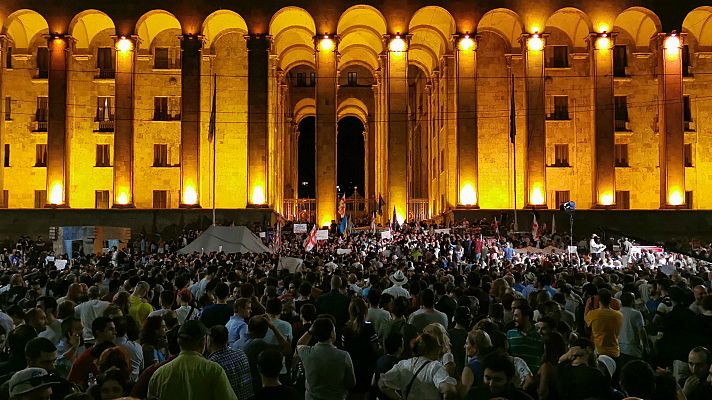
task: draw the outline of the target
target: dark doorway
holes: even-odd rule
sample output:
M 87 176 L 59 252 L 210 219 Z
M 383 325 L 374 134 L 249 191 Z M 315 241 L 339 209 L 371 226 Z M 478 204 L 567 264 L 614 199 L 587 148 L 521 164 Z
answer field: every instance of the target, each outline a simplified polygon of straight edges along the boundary
M 298 197 L 301 199 L 312 199 L 316 197 L 315 190 L 316 190 L 315 181 L 315 117 L 311 116 L 302 119 L 299 124 L 298 153 Z
M 345 193 L 346 197 L 353 197 L 355 187 L 360 197 L 364 197 L 365 173 L 365 163 L 364 128 L 363 124 L 358 118 L 349 116 L 341 119 L 338 123 L 337 150 L 337 184 L 340 195 Z

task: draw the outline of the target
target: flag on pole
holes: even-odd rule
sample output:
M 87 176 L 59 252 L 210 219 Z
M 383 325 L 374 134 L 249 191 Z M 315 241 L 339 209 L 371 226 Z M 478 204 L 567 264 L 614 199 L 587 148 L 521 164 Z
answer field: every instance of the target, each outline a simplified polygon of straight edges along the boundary
M 370 229 L 372 234 L 375 234 L 376 230 L 376 215 L 375 211 L 372 211 L 371 221 L 370 225 Z
M 398 231 L 399 225 L 397 218 L 396 210 L 395 206 L 393 209 L 393 213 L 391 222 L 391 226 L 393 231 Z
M 209 126 L 208 135 L 208 139 L 211 143 L 214 139 L 216 131 L 216 76 L 214 73 L 213 93 L 211 110 Z
M 383 207 L 385 204 L 385 202 L 380 194 L 379 193 L 378 208 L 378 215 L 381 216 L 383 215 Z
M 532 225 L 532 229 L 531 231 L 534 241 L 538 241 L 539 239 L 539 226 L 537 221 L 536 214 L 534 214 Z
M 556 233 L 555 220 L 555 213 L 552 214 L 551 230 L 551 234 L 552 236 Z
M 340 233 L 344 235 L 347 230 L 348 226 L 348 219 L 349 219 L 347 214 L 345 214 L 342 219 L 341 222 L 339 229 Z
M 511 76 L 511 82 L 510 105 L 510 140 L 513 145 L 515 143 L 516 135 L 516 117 L 515 100 L 515 96 L 514 73 Z
M 278 214 L 277 219 L 276 230 L 274 244 L 274 252 L 277 253 L 280 251 L 281 243 L 281 236 L 283 220 L 281 215 Z
M 306 239 L 304 243 L 305 250 L 308 252 L 316 245 L 317 245 L 317 238 L 316 240 L 317 232 L 317 225 L 315 224 Z
M 339 202 L 338 213 L 340 217 L 340 218 L 344 218 L 346 211 L 346 207 L 345 192 L 342 196 L 342 197 Z

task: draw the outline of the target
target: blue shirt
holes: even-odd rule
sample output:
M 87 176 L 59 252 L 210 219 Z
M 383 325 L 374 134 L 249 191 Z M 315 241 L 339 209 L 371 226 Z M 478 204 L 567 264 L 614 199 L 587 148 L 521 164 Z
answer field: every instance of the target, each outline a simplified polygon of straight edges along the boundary
M 216 362 L 222 366 L 226 373 L 231 386 L 239 399 L 249 399 L 254 395 L 253 390 L 252 379 L 249 361 L 246 354 L 241 349 L 235 350 L 226 347 L 210 355 L 209 360 Z
M 233 315 L 230 318 L 226 325 L 225 325 L 228 331 L 228 344 L 231 345 L 240 339 L 245 333 L 247 329 L 247 324 L 242 316 Z

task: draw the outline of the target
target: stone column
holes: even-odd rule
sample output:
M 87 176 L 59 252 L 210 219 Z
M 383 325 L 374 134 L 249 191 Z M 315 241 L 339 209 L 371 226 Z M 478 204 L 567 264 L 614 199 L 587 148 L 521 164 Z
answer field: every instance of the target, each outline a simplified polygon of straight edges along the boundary
M 129 37 L 114 37 L 116 53 L 115 84 L 115 121 L 114 144 L 113 191 L 113 208 L 134 207 L 133 190 L 133 163 L 134 115 L 135 105 L 134 101 L 135 85 L 135 71 L 136 49 L 139 43 L 137 35 Z
M 408 170 L 408 83 L 407 79 L 409 35 L 401 36 L 397 35 L 389 38 L 387 57 L 387 63 L 386 88 L 388 117 L 387 148 L 388 157 L 387 166 L 387 182 L 388 196 L 386 200 L 387 208 L 384 212 L 391 220 L 394 207 L 399 222 L 404 222 L 407 216 Z
M 180 207 L 200 207 L 199 185 L 200 179 L 200 99 L 201 63 L 202 59 L 201 54 L 203 43 L 202 37 L 193 35 L 181 35 L 181 42 L 181 162 L 181 192 Z
M 592 34 L 589 41 L 591 56 L 591 73 L 594 101 L 594 136 L 593 177 L 594 186 L 593 191 L 593 203 L 598 207 L 609 207 L 615 204 L 615 153 L 614 100 L 613 60 L 614 36 L 604 33 L 602 34 Z
M 315 37 L 316 59 L 316 110 L 315 153 L 316 165 L 315 169 L 316 181 L 316 209 L 317 217 L 316 222 L 321 226 L 329 225 L 331 221 L 336 219 L 336 179 L 337 165 L 336 152 L 337 116 L 336 112 L 337 100 L 337 76 L 338 70 L 337 45 L 338 37 Z
M 658 100 L 659 116 L 660 194 L 661 208 L 680 207 L 685 206 L 684 132 L 682 54 L 684 36 L 673 32 L 669 34 L 659 33 L 658 42 L 660 47 L 658 65 Z
M 522 36 L 524 55 L 524 62 L 526 98 L 526 117 L 527 127 L 525 183 L 526 197 L 526 206 L 546 209 L 546 128 L 544 76 L 544 37 L 536 34 Z
M 67 75 L 71 38 L 67 36 L 51 35 L 47 37 L 49 54 L 48 99 L 49 106 L 47 144 L 48 151 L 47 168 L 47 207 L 68 206 L 68 164 L 67 116 L 68 82 Z
M 7 37 L 4 35 L 0 35 L 0 63 L 5 63 L 0 66 L 0 99 L 3 103 L 2 110 L 0 114 L 4 116 L 5 110 L 3 78 L 3 74 L 4 70 L 3 66 L 6 65 L 5 61 L 5 57 L 10 57 L 6 50 L 7 46 Z M 5 156 L 5 146 L 1 144 L 5 142 L 4 135 L 5 128 L 4 123 L 0 123 L 0 158 L 4 163 Z M 0 204 L 3 204 L 8 200 L 4 198 L 4 164 L 0 168 Z
M 479 194 L 478 185 L 478 137 L 477 114 L 477 86 L 476 82 L 477 68 L 476 41 L 467 34 L 457 38 L 455 71 L 456 79 L 457 131 L 457 171 L 458 205 L 473 207 L 477 207 Z
M 269 37 L 264 35 L 246 35 L 248 54 L 248 188 L 248 205 L 257 206 L 266 204 L 268 183 L 268 105 L 269 50 L 271 42 Z

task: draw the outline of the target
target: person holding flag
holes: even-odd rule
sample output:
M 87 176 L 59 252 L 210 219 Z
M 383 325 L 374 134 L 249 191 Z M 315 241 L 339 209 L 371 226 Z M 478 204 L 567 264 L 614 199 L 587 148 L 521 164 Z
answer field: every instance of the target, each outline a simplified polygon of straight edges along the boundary
M 307 252 L 311 251 L 314 246 L 316 246 L 317 242 L 317 225 L 315 224 L 306 239 L 304 243 L 305 251 Z
M 344 214 L 339 227 L 339 232 L 343 235 L 348 235 L 348 214 Z
M 395 232 L 398 231 L 399 227 L 399 223 L 397 219 L 396 209 L 394 206 L 393 211 L 393 213 L 391 223 L 391 230 Z
M 372 211 L 371 221 L 370 225 L 370 229 L 372 234 L 375 234 L 376 230 L 376 215 L 375 211 Z

